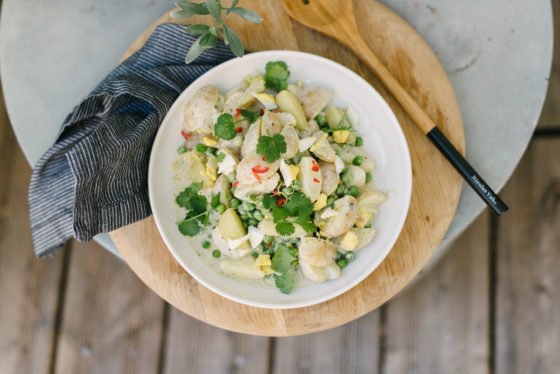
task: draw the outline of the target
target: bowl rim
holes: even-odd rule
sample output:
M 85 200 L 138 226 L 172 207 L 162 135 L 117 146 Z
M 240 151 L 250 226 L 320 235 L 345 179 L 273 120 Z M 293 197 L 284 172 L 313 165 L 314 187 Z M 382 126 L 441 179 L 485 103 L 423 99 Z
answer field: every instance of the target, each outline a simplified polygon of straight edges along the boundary
M 308 307 L 320 304 L 337 297 L 350 290 L 370 276 L 387 257 L 400 236 L 410 209 L 413 182 L 412 165 L 409 147 L 400 123 L 391 107 L 379 92 L 367 81 L 348 67 L 329 59 L 312 53 L 298 51 L 278 50 L 266 50 L 247 54 L 242 58 L 233 58 L 214 67 L 201 75 L 197 78 L 179 94 L 164 117 L 156 134 L 150 154 L 148 170 L 148 191 L 151 210 L 159 233 L 167 249 L 186 272 L 199 283 L 208 289 L 229 300 L 252 307 L 282 310 Z M 259 58 L 265 56 L 274 61 L 286 57 L 302 57 L 316 61 L 342 71 L 351 76 L 360 84 L 364 85 L 380 102 L 384 106 L 388 116 L 392 118 L 397 125 L 395 130 L 404 154 L 403 156 L 406 179 L 406 193 L 403 197 L 406 209 L 403 209 L 398 218 L 398 229 L 388 243 L 381 256 L 369 266 L 367 270 L 346 285 L 330 292 L 323 296 L 312 298 L 306 301 L 292 302 L 284 305 L 280 304 L 272 304 L 232 295 L 213 285 L 197 275 L 174 248 L 166 234 L 156 208 L 154 192 L 154 180 L 155 158 L 156 151 L 166 149 L 159 145 L 162 141 L 164 130 L 164 125 L 176 105 L 180 105 L 182 98 L 194 83 L 210 75 L 218 74 L 232 65 L 240 64 L 254 58 Z

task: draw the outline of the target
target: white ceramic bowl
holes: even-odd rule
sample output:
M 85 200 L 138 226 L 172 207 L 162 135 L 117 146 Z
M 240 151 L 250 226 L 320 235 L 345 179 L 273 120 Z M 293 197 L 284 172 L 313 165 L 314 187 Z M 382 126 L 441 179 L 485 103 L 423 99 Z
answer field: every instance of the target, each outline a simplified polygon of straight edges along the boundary
M 201 76 L 181 94 L 166 116 L 156 137 L 152 150 L 149 168 L 149 193 L 151 205 L 157 226 L 169 250 L 190 275 L 203 285 L 226 298 L 248 305 L 266 308 L 297 308 L 324 302 L 345 292 L 367 277 L 385 258 L 395 243 L 404 224 L 410 203 L 412 184 L 411 162 L 408 147 L 399 123 L 388 105 L 376 90 L 354 72 L 330 60 L 307 53 L 288 51 L 267 51 L 249 54 L 240 59 L 234 59 L 218 66 Z M 390 192 L 388 200 L 381 205 L 373 224 L 378 233 L 370 245 L 360 250 L 355 260 L 346 267 L 338 279 L 295 289 L 291 294 L 285 295 L 275 288 L 238 281 L 212 270 L 197 254 L 195 249 L 188 247 L 186 239 L 179 233 L 176 223 L 176 208 L 172 188 L 172 164 L 182 140 L 179 135 L 182 127 L 182 104 L 203 86 L 213 85 L 225 92 L 238 84 L 246 75 L 264 70 L 265 63 L 272 60 L 282 60 L 287 63 L 291 72 L 290 80 L 301 80 L 306 84 L 323 86 L 334 91 L 333 103 L 343 106 L 351 105 L 358 111 L 359 119 L 358 132 L 364 139 L 364 145 L 377 164 L 373 176 L 379 190 Z

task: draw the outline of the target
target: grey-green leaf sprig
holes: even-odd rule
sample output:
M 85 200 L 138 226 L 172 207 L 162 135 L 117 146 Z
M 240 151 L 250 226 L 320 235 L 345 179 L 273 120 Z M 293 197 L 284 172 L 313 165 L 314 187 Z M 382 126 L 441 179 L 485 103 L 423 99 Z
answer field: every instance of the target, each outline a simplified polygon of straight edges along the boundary
M 225 24 L 224 19 L 224 12 L 226 18 L 232 13 L 250 22 L 258 24 L 262 22 L 262 18 L 253 11 L 237 6 L 239 0 L 233 0 L 230 7 L 223 7 L 220 0 L 207 0 L 201 3 L 197 3 L 190 0 L 182 0 L 177 3 L 179 9 L 173 12 L 172 16 L 177 19 L 185 19 L 195 15 L 207 15 L 212 17 L 214 21 L 214 26 L 202 24 L 193 24 L 186 27 L 187 33 L 200 37 L 193 43 L 186 56 L 185 61 L 187 65 L 192 62 L 197 58 L 207 49 L 215 47 L 217 42 L 217 37 L 222 37 L 225 43 L 237 57 L 243 57 L 245 50 L 241 40 L 232 28 Z

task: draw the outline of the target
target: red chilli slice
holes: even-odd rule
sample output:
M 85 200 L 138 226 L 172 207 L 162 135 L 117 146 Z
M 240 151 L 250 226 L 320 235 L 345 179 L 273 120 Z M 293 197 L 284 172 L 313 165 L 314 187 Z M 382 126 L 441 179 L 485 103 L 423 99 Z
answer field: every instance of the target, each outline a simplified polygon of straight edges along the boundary
M 312 180 L 316 183 L 320 183 L 320 180 L 316 178 L 315 178 Z
M 237 108 L 235 113 L 234 118 L 235 118 L 239 117 L 241 113 L 241 109 L 239 108 Z
M 236 130 L 237 133 L 239 133 L 243 132 L 243 128 L 241 127 L 237 127 Z
M 236 181 L 233 182 L 232 185 L 233 188 L 237 188 L 239 186 L 240 182 L 236 180 Z
M 314 159 L 312 162 L 312 171 L 317 172 L 321 171 L 319 166 L 315 161 Z
M 189 140 L 191 136 L 191 134 L 186 132 L 183 130 L 181 130 L 181 135 L 187 140 Z
M 281 197 L 277 200 L 276 205 L 277 207 L 281 207 L 286 201 L 287 200 L 283 197 Z

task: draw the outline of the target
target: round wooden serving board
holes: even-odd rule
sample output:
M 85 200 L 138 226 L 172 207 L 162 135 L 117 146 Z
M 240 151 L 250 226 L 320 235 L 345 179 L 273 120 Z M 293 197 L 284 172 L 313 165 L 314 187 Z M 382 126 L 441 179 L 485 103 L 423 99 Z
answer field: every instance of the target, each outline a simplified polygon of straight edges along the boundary
M 304 334 L 323 330 L 347 323 L 375 309 L 395 295 L 410 282 L 428 260 L 444 236 L 453 217 L 460 195 L 462 180 L 424 135 L 413 125 L 394 100 L 364 66 L 347 50 L 333 41 L 292 21 L 284 11 L 279 0 L 247 0 L 240 3 L 258 13 L 265 19 L 261 25 L 253 25 L 233 15 L 226 20 L 239 34 L 249 51 L 281 49 L 304 51 L 324 56 L 345 65 L 365 78 L 383 95 L 395 112 L 402 126 L 410 148 L 413 167 L 413 191 L 409 214 L 403 230 L 395 246 L 382 264 L 365 280 L 351 290 L 332 300 L 310 307 L 287 310 L 273 310 L 250 307 L 225 299 L 197 283 L 174 259 L 161 238 L 152 217 L 112 232 L 112 237 L 124 259 L 136 274 L 155 292 L 167 301 L 190 316 L 228 330 L 256 335 L 283 336 Z M 355 9 L 361 31 L 369 45 L 395 76 L 438 124 L 446 135 L 460 150 L 464 150 L 464 135 L 460 113 L 453 89 L 443 68 L 430 48 L 411 26 L 385 6 L 372 0 L 355 0 Z M 142 47 L 154 28 L 161 23 L 177 21 L 166 15 L 153 24 L 134 42 L 125 55 L 126 58 Z M 188 22 L 208 22 L 207 18 L 193 19 Z

